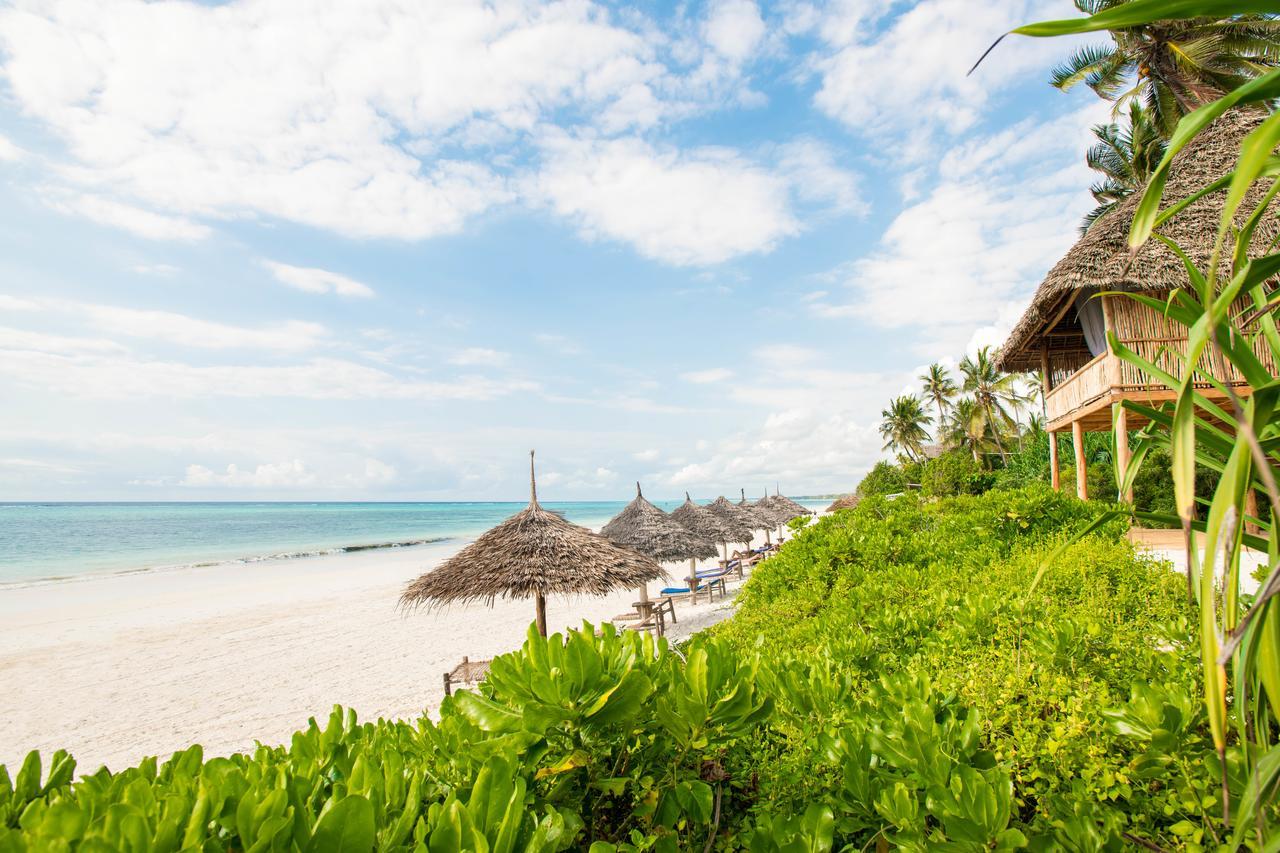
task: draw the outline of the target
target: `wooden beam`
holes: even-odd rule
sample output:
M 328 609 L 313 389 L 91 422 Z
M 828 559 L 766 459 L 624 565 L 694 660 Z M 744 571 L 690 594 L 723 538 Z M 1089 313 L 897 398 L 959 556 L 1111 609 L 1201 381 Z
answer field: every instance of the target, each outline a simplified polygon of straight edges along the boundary
M 1104 344 L 1107 357 L 1107 369 L 1108 381 L 1111 386 L 1115 387 L 1121 385 L 1120 368 L 1120 362 L 1117 356 L 1111 352 L 1109 341 Z M 1112 298 L 1108 296 L 1100 296 L 1104 320 L 1104 331 L 1109 332 L 1115 332 L 1116 328 L 1113 310 Z
M 1084 437 L 1083 424 L 1079 419 L 1072 423 L 1072 434 L 1078 497 L 1082 500 L 1088 500 L 1087 471 L 1085 460 Z
M 1123 472 L 1127 471 L 1131 458 L 1128 436 L 1128 412 L 1120 403 L 1114 403 L 1115 415 L 1114 421 L 1115 427 L 1115 436 L 1119 466 L 1120 471 L 1123 477 Z M 1119 499 L 1129 503 L 1133 503 L 1133 491 L 1131 487 L 1119 494 Z
M 1052 488 L 1056 491 L 1061 491 L 1060 474 L 1060 467 L 1058 447 L 1058 441 L 1059 437 L 1056 432 L 1048 432 L 1049 439 L 1051 478 Z
M 1042 377 L 1042 391 L 1046 396 L 1052 388 L 1052 376 L 1050 372 L 1048 349 L 1046 344 L 1041 344 L 1040 361 Z

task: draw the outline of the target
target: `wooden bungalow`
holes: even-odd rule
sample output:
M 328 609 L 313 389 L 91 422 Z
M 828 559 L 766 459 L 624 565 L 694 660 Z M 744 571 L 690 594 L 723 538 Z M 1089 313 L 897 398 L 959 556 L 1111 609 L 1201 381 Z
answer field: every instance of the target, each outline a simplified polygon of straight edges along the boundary
M 1188 274 L 1179 258 L 1160 240 L 1150 239 L 1130 264 L 1127 243 L 1128 231 L 1138 200 L 1137 194 L 1097 222 L 1049 272 L 1001 350 L 997 366 L 1006 371 L 1039 371 L 1044 395 L 1046 429 L 1050 432 L 1052 483 L 1060 489 L 1057 433 L 1072 431 L 1078 495 L 1088 497 L 1083 440 L 1085 431 L 1111 431 L 1115 411 L 1120 462 L 1128 463 L 1128 431 L 1142 427 L 1144 422 L 1118 405 L 1121 399 L 1157 403 L 1175 398 L 1173 392 L 1109 351 L 1106 332 L 1113 332 L 1124 345 L 1173 374 L 1180 375 L 1187 330 L 1155 311 L 1123 295 L 1096 295 L 1110 291 L 1142 292 L 1164 299 L 1172 290 L 1189 286 Z M 1266 117 L 1258 111 L 1234 111 L 1215 122 L 1174 158 L 1164 198 L 1182 199 L 1231 170 L 1243 138 Z M 1207 267 L 1225 195 L 1221 191 L 1202 198 L 1157 229 L 1178 244 L 1202 268 Z M 1220 354 L 1208 352 L 1199 367 L 1210 376 L 1245 393 L 1249 390 L 1242 378 Z M 1280 229 L 1276 217 L 1269 215 L 1259 227 L 1257 245 L 1275 238 Z M 1257 354 L 1274 370 L 1270 353 L 1260 343 Z M 1222 395 L 1206 384 L 1203 391 L 1211 398 Z M 1254 204 L 1261 200 L 1263 188 L 1254 189 Z

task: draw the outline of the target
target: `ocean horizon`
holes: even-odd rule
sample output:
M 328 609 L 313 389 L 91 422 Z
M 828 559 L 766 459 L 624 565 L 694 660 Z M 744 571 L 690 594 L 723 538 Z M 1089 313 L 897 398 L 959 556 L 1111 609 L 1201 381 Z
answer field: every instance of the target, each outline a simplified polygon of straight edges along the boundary
M 468 541 L 525 507 L 528 501 L 383 502 L 365 501 L 99 501 L 0 502 L 0 587 L 81 579 L 91 576 L 261 562 L 396 548 L 408 548 L 453 541 Z M 548 501 L 542 505 L 579 525 L 598 529 L 628 503 L 620 501 Z M 653 501 L 666 512 L 675 509 L 682 500 Z M 799 501 L 820 510 L 827 501 Z

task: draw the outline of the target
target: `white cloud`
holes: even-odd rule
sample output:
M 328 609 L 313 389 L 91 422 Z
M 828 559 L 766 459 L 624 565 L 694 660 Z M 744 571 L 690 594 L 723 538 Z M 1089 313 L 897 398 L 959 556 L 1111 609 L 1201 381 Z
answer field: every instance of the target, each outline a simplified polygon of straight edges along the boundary
M 758 7 L 750 0 L 718 0 L 712 4 L 703 27 L 704 38 L 717 53 L 736 62 L 743 62 L 753 55 L 766 33 L 766 28 Z
M 803 201 L 826 206 L 838 212 L 863 215 L 870 209 L 860 191 L 858 175 L 837 165 L 836 156 L 830 147 L 814 139 L 801 139 L 781 146 L 778 155 L 778 170 L 793 186 L 797 198 Z
M 0 350 L 21 351 L 63 354 L 98 353 L 118 353 L 125 352 L 126 348 L 117 342 L 105 339 L 76 337 L 48 334 L 21 329 L 0 327 Z
M 4 136 L 0 134 L 0 161 L 15 162 L 23 159 L 27 156 L 27 152 L 23 149 Z
M 486 164 L 442 156 L 453 144 L 482 147 L 524 133 L 561 108 L 610 114 L 612 122 L 658 121 L 663 112 L 652 86 L 667 74 L 644 35 L 612 23 L 610 11 L 587 1 L 405 4 L 394 0 L 320 6 L 252 0 L 209 5 L 135 0 L 87 5 L 71 0 L 24 0 L 0 14 L 0 45 L 8 94 L 23 110 L 65 140 L 69 161 L 61 172 L 73 181 L 124 193 L 158 210 L 200 217 L 273 216 L 354 236 L 417 238 L 458 231 L 468 218 L 509 198 L 503 178 Z M 157 220 L 145 225 L 136 213 L 130 217 L 136 227 L 165 230 Z
M 681 373 L 680 378 L 688 382 L 699 384 L 710 384 L 722 382 L 731 378 L 734 374 L 732 370 L 725 368 L 711 368 L 703 370 Z
M 475 377 L 431 381 L 402 378 L 388 371 L 341 359 L 317 358 L 299 364 L 279 366 L 241 365 L 201 365 L 90 353 L 74 353 L 65 344 L 60 351 L 19 349 L 5 349 L 0 360 L 0 376 L 21 386 L 84 399 L 198 399 L 206 397 L 249 398 L 296 398 L 320 400 L 489 400 L 516 392 L 538 390 L 538 384 L 519 379 L 497 380 Z
M 211 233 L 210 228 L 184 217 L 161 214 L 102 196 L 82 193 L 70 194 L 54 191 L 46 200 L 48 206 L 63 213 L 80 216 L 101 224 L 127 231 L 149 240 L 167 240 L 190 241 L 203 239 Z
M 159 263 L 141 263 L 130 266 L 129 271 L 142 275 L 170 276 L 180 271 L 178 267 L 169 264 Z
M 632 454 L 632 457 L 638 461 L 645 462 L 652 462 L 657 460 L 660 456 L 660 451 L 656 449 L 646 449 Z
M 897 151 L 898 156 L 919 157 L 935 129 L 955 134 L 973 126 L 985 108 L 990 94 L 1043 69 L 1071 50 L 1071 45 L 1057 39 L 1007 39 L 972 76 L 967 72 L 996 37 L 1017 25 L 1055 16 L 1056 7 L 1047 0 L 1016 0 L 1006 3 L 975 3 L 970 0 L 920 0 L 876 32 L 864 25 L 877 14 L 866 3 L 853 0 L 829 10 L 822 23 L 823 35 L 839 49 L 817 61 L 822 83 L 813 100 L 818 108 L 861 134 L 902 133 L 905 146 Z
M 499 367 L 504 365 L 508 362 L 510 355 L 505 352 L 487 348 L 475 347 L 470 347 L 461 350 L 451 356 L 448 360 L 450 364 L 461 366 L 476 366 Z
M 544 333 L 539 333 L 534 336 L 535 341 L 543 346 L 565 355 L 575 355 L 581 353 L 582 349 L 577 343 L 560 334 Z
M 343 275 L 319 268 L 300 267 L 269 260 L 263 260 L 263 264 L 277 280 L 292 288 L 309 293 L 322 294 L 331 293 L 345 297 L 371 298 L 375 295 L 374 291 L 365 284 Z
M 106 331 L 138 338 L 163 341 L 196 348 L 219 349 L 247 348 L 271 350 L 294 351 L 315 347 L 327 333 L 325 327 L 315 323 L 292 320 L 260 327 L 243 327 L 204 320 L 168 311 L 144 310 L 83 303 L 73 304 L 76 310 L 86 316 L 91 324 Z
M 557 213 L 574 221 L 587 239 L 612 239 L 632 244 L 642 255 L 676 265 L 710 265 L 741 255 L 771 250 L 781 239 L 799 232 L 799 224 L 791 213 L 788 181 L 727 149 L 703 148 L 684 152 L 655 146 L 636 138 L 606 140 L 576 139 L 559 133 L 544 141 L 545 163 L 528 190 L 533 199 L 543 199 Z
M 886 328 L 928 328 L 928 338 L 916 345 L 917 352 L 930 358 L 957 352 L 971 342 L 975 327 L 987 327 L 983 340 L 1000 342 L 1047 270 L 1074 242 L 1079 219 L 1092 203 L 1087 191 L 1091 175 L 1083 161 L 1091 124 L 1104 118 L 1107 105 L 1100 103 L 1043 124 L 1028 120 L 990 136 L 978 136 L 953 149 L 939 164 L 940 181 L 894 219 L 875 250 L 839 270 L 851 296 L 842 301 L 816 300 L 810 306 L 820 316 L 861 319 Z
M 228 464 L 224 472 L 218 473 L 200 464 L 192 464 L 187 467 L 185 476 L 178 484 L 182 486 L 193 487 L 222 487 L 260 489 L 294 488 L 312 485 L 316 482 L 316 477 L 300 459 L 291 461 L 259 464 L 252 470 L 242 470 L 234 463 Z

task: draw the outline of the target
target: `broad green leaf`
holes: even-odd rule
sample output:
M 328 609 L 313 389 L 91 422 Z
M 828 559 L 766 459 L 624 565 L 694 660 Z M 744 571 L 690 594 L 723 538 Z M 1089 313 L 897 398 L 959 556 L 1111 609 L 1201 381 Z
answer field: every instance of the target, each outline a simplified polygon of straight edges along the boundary
M 368 853 L 373 850 L 376 839 L 375 815 L 373 805 L 364 797 L 353 795 L 344 798 L 326 810 L 317 824 L 306 853 Z

